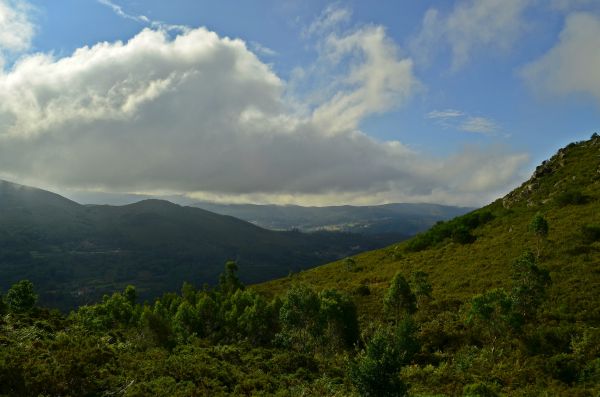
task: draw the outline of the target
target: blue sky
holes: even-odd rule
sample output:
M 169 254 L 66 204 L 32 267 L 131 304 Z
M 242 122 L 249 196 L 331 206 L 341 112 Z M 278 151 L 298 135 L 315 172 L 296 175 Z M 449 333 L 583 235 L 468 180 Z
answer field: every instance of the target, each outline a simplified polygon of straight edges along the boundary
M 246 2 L 95 0 L 0 0 L 0 104 L 0 177 L 57 190 L 73 197 L 106 193 L 176 194 L 202 200 L 312 204 L 372 204 L 400 201 L 423 201 L 470 205 L 485 204 L 519 184 L 538 163 L 569 142 L 584 139 L 600 129 L 600 2 L 593 0 L 498 0 L 338 2 L 310 1 L 262 1 Z

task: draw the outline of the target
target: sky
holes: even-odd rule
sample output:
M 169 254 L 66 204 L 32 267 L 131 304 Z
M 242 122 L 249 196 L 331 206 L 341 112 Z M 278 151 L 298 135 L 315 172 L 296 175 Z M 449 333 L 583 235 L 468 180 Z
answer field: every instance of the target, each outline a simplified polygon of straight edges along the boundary
M 429 202 L 469 206 L 483 205 L 505 194 L 528 178 L 535 166 L 569 142 L 586 139 L 600 128 L 600 0 L 337 1 L 307 0 L 206 1 L 192 0 L 0 0 L 0 178 L 52 190 L 81 201 L 96 202 L 150 195 L 177 197 L 187 200 L 313 205 L 376 204 L 395 202 Z

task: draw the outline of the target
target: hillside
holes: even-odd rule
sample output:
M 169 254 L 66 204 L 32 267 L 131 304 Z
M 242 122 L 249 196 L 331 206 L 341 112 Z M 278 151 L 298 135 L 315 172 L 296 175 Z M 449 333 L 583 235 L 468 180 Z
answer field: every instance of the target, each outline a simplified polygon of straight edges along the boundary
M 142 298 L 153 298 L 167 291 L 179 288 L 184 281 L 214 284 L 226 260 L 235 259 L 243 265 L 241 276 L 245 282 L 256 282 L 287 275 L 291 271 L 296 271 L 342 257 L 354 252 L 383 246 L 404 237 L 398 234 L 368 237 L 343 233 L 328 233 L 306 234 L 295 232 L 276 232 L 267 230 L 238 219 L 191 207 L 185 207 L 159 200 L 146 200 L 126 206 L 81 205 L 50 192 L 0 181 L 0 288 L 5 288 L 25 277 L 35 282 L 45 304 L 63 308 L 94 301 L 107 292 L 112 292 L 132 283 L 136 285 Z
M 319 290 L 334 288 L 350 293 L 357 304 L 362 325 L 382 320 L 383 299 L 393 277 L 398 271 L 408 280 L 417 271 L 426 272 L 434 292 L 425 312 L 420 313 L 421 335 L 434 340 L 429 340 L 431 352 L 436 351 L 436 360 L 447 361 L 458 360 L 457 353 L 466 354 L 452 339 L 465 332 L 464 325 L 470 300 L 475 296 L 497 288 L 510 290 L 512 265 L 524 250 L 536 251 L 537 239 L 531 228 L 532 218 L 541 213 L 549 225 L 548 238 L 542 242 L 538 262 L 541 267 L 548 270 L 552 280 L 535 329 L 529 330 L 528 342 L 538 346 L 528 348 L 542 354 L 531 359 L 509 351 L 500 354 L 494 361 L 468 371 L 470 380 L 497 376 L 498 389 L 510 390 L 524 385 L 528 376 L 547 376 L 535 372 L 550 365 L 565 366 L 548 379 L 539 381 L 548 387 L 550 382 L 556 382 L 556 390 L 547 395 L 593 395 L 568 390 L 575 375 L 567 375 L 576 361 L 573 348 L 575 342 L 588 337 L 600 327 L 600 137 L 595 134 L 590 140 L 571 144 L 537 167 L 532 177 L 512 192 L 484 207 L 446 224 L 450 225 L 480 214 L 491 214 L 490 220 L 470 230 L 475 241 L 460 244 L 449 236 L 429 245 L 419 243 L 434 235 L 443 233 L 444 225 L 437 225 L 429 231 L 405 242 L 355 256 L 351 267 L 343 260 L 299 273 L 291 277 L 272 281 L 256 286 L 257 290 L 269 296 L 283 295 L 292 285 L 307 284 Z M 414 384 L 414 390 L 443 392 L 458 396 L 465 374 L 448 374 L 454 370 L 451 366 L 444 369 L 434 367 L 406 372 L 406 380 Z M 541 395 L 522 390 L 518 393 L 514 390 L 507 395 Z M 571 379 L 561 386 L 560 377 Z M 593 357 L 600 357 L 595 353 L 585 351 Z M 553 364 L 543 363 L 551 358 Z
M 197 203 L 194 206 L 213 212 L 242 219 L 262 227 L 275 230 L 289 230 L 296 229 L 306 232 L 329 230 L 367 234 L 398 233 L 410 236 L 423 231 L 434 225 L 438 220 L 447 220 L 472 210 L 472 208 L 448 206 L 433 204 L 423 204 L 399 203 L 371 206 L 341 206 L 307 207 L 292 205 L 261 205 L 239 204 Z
M 476 211 L 439 224 L 409 240 L 248 288 L 238 279 L 236 262 L 227 263 L 217 286 L 211 288 L 185 283 L 179 292 L 169 292 L 153 302 L 140 304 L 135 287 L 130 286 L 91 305 L 82 306 L 68 316 L 37 307 L 34 286 L 26 280 L 12 286 L 0 301 L 0 395 L 252 396 L 321 396 L 468 397 L 539 396 L 596 397 L 600 393 L 600 138 L 596 134 L 589 140 L 569 145 L 536 169 L 534 175 L 511 193 Z M 160 212 L 178 211 L 162 202 L 137 203 L 133 217 L 146 206 L 161 207 Z M 110 209 L 131 214 L 126 207 Z
M 470 244 L 455 243 L 450 238 L 418 252 L 411 252 L 410 246 L 413 239 L 379 250 L 363 253 L 354 257 L 359 271 L 347 272 L 344 260 L 299 273 L 290 278 L 275 280 L 256 287 L 268 293 L 285 290 L 292 282 L 306 282 L 319 288 L 334 287 L 350 291 L 362 284 L 368 285 L 372 294 L 362 300 L 360 307 L 370 307 L 365 311 L 372 314 L 394 273 L 400 271 L 409 275 L 412 271 L 421 270 L 428 273 L 434 288 L 435 298 L 447 300 L 462 300 L 490 288 L 508 285 L 510 263 L 526 249 L 535 249 L 536 239 L 529 227 L 533 216 L 539 212 L 546 217 L 551 229 L 540 256 L 540 262 L 551 271 L 553 281 L 552 294 L 557 303 L 568 305 L 573 315 L 583 318 L 597 318 L 600 312 L 595 309 L 600 293 L 600 243 L 585 240 L 584 226 L 600 226 L 600 139 L 596 137 L 591 140 L 569 145 L 537 168 L 533 176 L 512 192 L 473 213 L 492 213 L 493 219 L 471 231 L 477 240 Z

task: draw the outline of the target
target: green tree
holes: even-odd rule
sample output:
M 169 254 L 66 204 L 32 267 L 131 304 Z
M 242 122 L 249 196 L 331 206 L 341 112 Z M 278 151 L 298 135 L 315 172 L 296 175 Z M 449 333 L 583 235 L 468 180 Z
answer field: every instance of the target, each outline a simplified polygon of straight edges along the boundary
M 231 340 L 245 341 L 249 341 L 256 345 L 264 345 L 271 341 L 277 328 L 277 315 L 276 308 L 268 303 L 261 295 L 252 290 L 238 290 L 224 303 L 225 309 L 224 316 L 226 327 L 226 337 Z
M 493 289 L 472 298 L 470 304 L 470 309 L 467 316 L 467 323 L 474 326 L 485 338 L 489 339 L 492 345 L 493 350 L 496 346 L 498 339 L 509 332 L 520 328 L 522 324 L 521 318 L 515 315 L 513 308 L 513 301 L 510 295 L 503 289 Z
M 123 293 L 123 294 L 125 298 L 132 306 L 135 305 L 137 298 L 137 293 L 135 287 L 132 285 L 128 285 L 125 289 Z
M 142 312 L 141 318 L 141 322 L 145 329 L 149 331 L 158 345 L 168 348 L 173 348 L 175 345 L 175 336 L 172 322 L 167 310 L 161 302 L 158 299 L 153 307 L 145 306 Z
M 182 298 L 188 302 L 192 305 L 195 305 L 197 297 L 196 296 L 196 290 L 192 284 L 187 282 L 184 282 L 182 286 L 181 292 Z
M 414 313 L 416 310 L 416 298 L 404 276 L 398 271 L 393 278 L 384 298 L 384 309 L 387 315 L 392 317 L 397 322 L 405 315 Z
M 198 332 L 199 336 L 204 337 L 210 337 L 215 335 L 219 330 L 221 326 L 221 323 L 219 319 L 219 306 L 213 297 L 206 291 L 202 291 L 198 294 L 196 306 L 196 310 L 202 323 L 201 328 Z
M 416 328 L 409 316 L 405 317 L 395 328 L 387 326 L 381 327 L 376 331 L 365 347 L 349 365 L 349 377 L 360 396 L 406 396 L 408 392 L 408 387 L 401 379 L 399 374 L 402 367 L 410 362 L 419 347 L 415 337 Z
M 30 310 L 34 307 L 38 297 L 35 292 L 33 284 L 28 280 L 21 280 L 13 285 L 6 294 L 5 301 L 8 308 L 11 312 L 18 313 L 26 312 Z
M 348 348 L 353 346 L 359 340 L 359 329 L 356 305 L 355 305 L 348 295 L 339 292 L 335 290 L 327 290 L 319 293 L 320 303 L 320 311 L 326 323 L 325 342 L 334 349 L 339 347 Z
M 548 271 L 537 266 L 534 255 L 530 251 L 526 251 L 512 264 L 512 274 L 513 286 L 511 295 L 514 304 L 514 308 L 524 321 L 528 321 L 535 317 L 538 309 L 544 300 L 547 286 L 551 283 L 551 279 Z
M 537 253 L 536 258 L 540 256 L 542 245 L 548 235 L 549 231 L 549 226 L 547 220 L 543 217 L 541 213 L 537 213 L 532 220 L 530 224 L 530 228 L 536 237 L 536 247 Z
M 324 320 L 321 310 L 321 302 L 319 297 L 315 291 L 304 285 L 295 285 L 290 288 L 284 298 L 280 311 L 279 318 L 281 326 L 281 331 L 278 338 L 283 344 L 301 350 L 307 351 L 318 343 L 324 332 Z
M 225 271 L 221 274 L 219 282 L 219 286 L 222 293 L 226 295 L 230 295 L 234 293 L 239 289 L 244 289 L 244 286 L 236 274 L 239 269 L 237 263 L 234 261 L 228 261 L 225 265 Z
M 198 333 L 202 327 L 201 320 L 193 305 L 188 300 L 183 300 L 179 306 L 173 318 L 173 330 L 177 335 L 179 340 L 185 342 L 191 336 Z
M 356 268 L 356 263 L 355 259 L 351 258 L 346 258 L 344 262 L 345 266 L 347 271 L 354 271 Z
M 431 295 L 433 290 L 432 286 L 428 279 L 428 273 L 421 271 L 417 271 L 412 273 L 412 286 L 414 290 L 414 293 L 417 299 L 419 306 L 426 300 L 431 299 Z

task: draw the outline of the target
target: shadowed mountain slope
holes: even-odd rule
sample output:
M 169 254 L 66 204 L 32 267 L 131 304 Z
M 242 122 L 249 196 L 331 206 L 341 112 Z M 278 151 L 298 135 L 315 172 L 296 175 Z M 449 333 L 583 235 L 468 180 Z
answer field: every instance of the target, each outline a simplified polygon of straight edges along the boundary
M 103 293 L 119 289 L 130 283 L 137 285 L 142 298 L 150 298 L 166 291 L 178 289 L 184 281 L 215 283 L 225 260 L 235 259 L 241 263 L 241 278 L 248 282 L 262 281 L 327 262 L 358 251 L 384 246 L 405 237 L 396 233 L 383 236 L 363 236 L 344 233 L 321 233 L 277 232 L 264 229 L 233 217 L 220 215 L 194 207 L 184 207 L 162 200 L 146 200 L 125 206 L 81 205 L 50 192 L 3 181 L 0 184 L 0 278 L 3 289 L 19 279 L 29 278 L 38 286 L 43 303 L 64 308 L 95 300 Z

